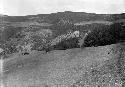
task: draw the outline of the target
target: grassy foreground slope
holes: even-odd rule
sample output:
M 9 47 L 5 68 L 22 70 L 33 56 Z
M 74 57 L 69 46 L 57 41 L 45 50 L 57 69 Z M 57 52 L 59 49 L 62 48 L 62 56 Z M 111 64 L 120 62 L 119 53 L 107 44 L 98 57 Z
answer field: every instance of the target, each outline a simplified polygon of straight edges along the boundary
M 4 87 L 124 87 L 125 76 L 124 72 L 125 70 L 124 66 L 125 62 L 125 43 L 121 43 L 117 44 L 109 45 L 105 46 L 93 47 L 88 47 L 83 49 L 75 48 L 77 49 L 59 50 L 51 51 L 46 54 L 38 52 L 35 53 L 30 55 L 6 59 L 4 61 L 4 70 L 3 81 Z

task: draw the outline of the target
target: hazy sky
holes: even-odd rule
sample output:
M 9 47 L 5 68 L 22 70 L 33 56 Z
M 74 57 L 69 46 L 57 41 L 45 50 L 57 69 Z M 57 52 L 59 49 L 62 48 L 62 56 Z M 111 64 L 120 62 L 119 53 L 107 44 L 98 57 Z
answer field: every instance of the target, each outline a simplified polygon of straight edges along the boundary
M 119 13 L 125 13 L 125 0 L 0 0 L 0 14 L 13 15 L 24 15 L 41 14 L 52 13 L 56 12 L 67 11 L 86 12 L 93 13 L 112 13 L 110 14 Z

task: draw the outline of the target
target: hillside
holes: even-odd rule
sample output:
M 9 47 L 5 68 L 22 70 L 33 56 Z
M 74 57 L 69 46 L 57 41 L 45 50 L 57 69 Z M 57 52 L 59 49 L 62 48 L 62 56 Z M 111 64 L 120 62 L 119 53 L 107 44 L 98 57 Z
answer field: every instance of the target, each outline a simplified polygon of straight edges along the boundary
M 29 55 L 9 58 L 4 60 L 4 67 L 3 71 L 4 71 L 3 77 L 4 87 L 124 87 L 125 83 L 124 84 L 125 79 L 124 75 L 125 67 L 124 69 L 125 59 L 125 43 L 121 43 L 117 44 L 114 44 L 105 46 L 93 47 L 89 47 L 82 49 L 77 48 L 73 49 L 63 50 L 59 50 L 51 51 L 46 54 L 38 52 Z
M 18 25 L 18 27 L 23 27 L 20 25 L 22 25 L 26 24 L 27 26 L 28 27 L 27 23 L 28 24 L 31 25 L 35 25 L 39 24 L 38 25 L 41 23 L 47 23 L 52 25 L 53 24 L 57 24 L 60 23 L 58 24 L 62 23 L 60 24 L 69 23 L 74 23 L 72 24 L 77 23 L 75 24 L 79 23 L 84 22 L 85 24 L 89 22 L 92 23 L 96 23 L 94 22 L 95 20 L 97 24 L 100 20 L 100 23 L 104 23 L 106 20 L 106 24 L 107 22 L 111 23 L 109 22 L 113 22 L 123 19 L 121 20 L 125 19 L 125 15 L 124 13 L 120 14 L 98 14 L 92 13 L 78 12 L 64 11 L 66 12 L 62 12 L 47 14 L 41 14 L 35 15 L 19 16 L 8 16 L 6 15 L 0 16 L 0 24 L 3 23 L 4 25 L 17 27 L 15 26 Z M 32 24 L 29 23 L 32 22 Z M 34 24 L 35 23 L 36 23 L 38 24 Z M 22 26 L 25 27 L 26 27 L 26 26 Z
M 120 42 L 124 42 L 125 40 L 125 15 L 124 13 L 120 14 L 97 14 L 93 13 L 77 12 L 66 11 L 64 12 L 60 12 L 48 14 L 29 15 L 25 16 L 14 16 L 0 15 L 0 48 L 4 49 L 4 53 L 0 53 L 0 56 L 6 54 L 10 54 L 18 52 L 24 52 L 24 53 L 31 50 L 37 50 L 44 51 L 48 50 L 48 46 L 49 48 L 50 46 L 51 50 L 55 50 L 54 47 L 56 47 L 56 50 L 62 49 L 66 49 L 62 47 L 66 47 L 68 49 L 71 48 L 78 48 L 81 46 L 77 46 L 80 39 L 84 40 L 86 40 L 81 42 L 85 42 L 83 47 L 100 46 L 114 44 Z M 67 34 L 75 32 L 75 31 L 79 31 L 80 32 L 78 38 L 68 38 L 64 38 L 59 41 L 61 36 L 67 37 Z M 73 46 L 71 45 L 73 44 L 69 43 L 71 39 L 75 39 Z M 52 45 L 48 43 L 53 43 L 51 42 L 56 43 L 58 44 L 52 46 Z M 61 47 L 62 43 L 67 46 L 62 46 Z M 89 30 L 92 33 L 88 34 Z M 87 37 L 84 36 L 87 34 Z M 98 32 L 99 34 L 96 33 Z M 60 42 L 55 42 L 58 41 Z

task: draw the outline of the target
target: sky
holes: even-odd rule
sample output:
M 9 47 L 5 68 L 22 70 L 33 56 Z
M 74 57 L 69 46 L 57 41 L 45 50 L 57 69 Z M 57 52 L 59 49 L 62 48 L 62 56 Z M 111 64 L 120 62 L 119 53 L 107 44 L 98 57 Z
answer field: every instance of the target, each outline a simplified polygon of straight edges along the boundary
M 94 13 L 101 14 L 114 14 L 125 13 L 125 0 L 0 0 L 0 14 L 8 15 L 13 16 L 19 16 L 30 15 L 41 14 L 45 14 L 59 12 L 67 11 L 82 12 Z

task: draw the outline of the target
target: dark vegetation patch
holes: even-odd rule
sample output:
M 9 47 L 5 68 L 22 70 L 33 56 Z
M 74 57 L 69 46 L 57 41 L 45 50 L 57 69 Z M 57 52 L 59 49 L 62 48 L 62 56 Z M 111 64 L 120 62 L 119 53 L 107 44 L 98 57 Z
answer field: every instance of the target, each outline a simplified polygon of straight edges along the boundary
M 87 37 L 86 37 L 84 42 L 82 46 L 85 47 L 97 46 L 101 46 L 113 44 L 121 42 L 124 42 L 125 40 L 125 28 L 124 23 L 115 23 L 109 26 L 103 26 L 96 28 L 95 28 L 90 32 L 92 33 L 89 33 Z
M 80 31 L 80 37 L 78 38 L 71 38 L 67 40 L 64 40 L 59 43 L 58 44 L 51 47 L 49 49 L 53 50 L 60 49 L 60 50 L 65 49 L 75 48 L 80 47 L 78 44 L 80 39 L 84 37 L 84 34 L 88 32 L 90 29 L 91 33 L 88 34 L 83 40 L 84 40 L 81 47 L 83 48 L 86 47 L 99 46 L 103 46 L 117 43 L 124 42 L 125 40 L 125 25 L 124 25 L 125 23 L 115 23 L 111 25 L 98 24 L 94 24 L 82 26 L 72 26 L 74 25 L 70 26 L 69 30 L 70 29 L 73 29 L 73 31 L 78 30 Z M 59 27 L 62 31 L 63 32 L 59 31 L 62 33 L 64 33 L 68 27 L 66 29 L 64 28 L 63 27 L 64 31 L 63 31 L 61 27 Z M 56 29 L 58 29 L 57 27 Z M 72 27 L 74 28 L 71 28 Z
M 54 50 L 64 50 L 74 48 L 80 48 L 79 44 L 78 46 L 79 40 L 78 38 L 69 38 L 71 39 L 64 40 L 55 45 L 49 47 L 49 46 L 43 50 L 47 51 L 46 52 Z

